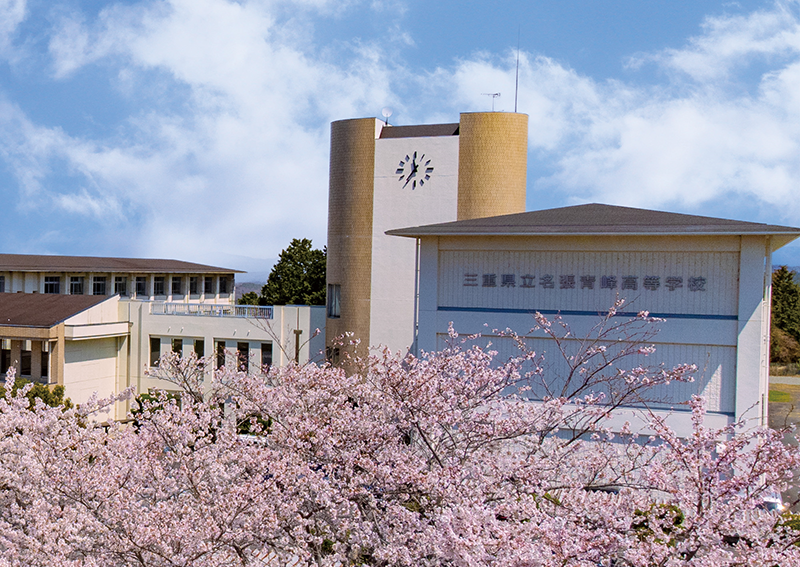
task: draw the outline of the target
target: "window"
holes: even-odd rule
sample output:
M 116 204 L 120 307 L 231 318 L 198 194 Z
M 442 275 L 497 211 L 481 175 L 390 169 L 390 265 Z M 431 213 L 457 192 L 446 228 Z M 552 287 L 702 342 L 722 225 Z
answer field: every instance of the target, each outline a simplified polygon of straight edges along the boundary
M 0 293 L 6 292 L 5 291 L 5 276 L 0 276 Z
M 228 286 L 228 277 L 219 277 L 219 293 L 221 294 L 225 294 L 229 293 Z
M 226 358 L 225 341 L 216 341 L 215 345 L 216 359 L 216 368 L 222 368 L 225 366 Z
M 127 278 L 120 276 L 115 276 L 114 283 L 114 293 L 123 296 L 127 296 Z
M 205 356 L 204 344 L 204 340 L 200 339 L 196 339 L 194 342 L 194 351 L 198 359 Z
M 213 288 L 213 277 L 205 277 L 204 280 L 204 293 L 207 294 L 212 294 L 214 293 Z
M 237 345 L 237 368 L 239 371 L 246 372 L 249 370 L 249 343 L 245 342 L 238 342 Z
M 267 371 L 270 366 L 272 365 L 273 347 L 272 343 L 261 343 L 261 365 L 263 370 Z
M 147 278 L 144 276 L 137 276 L 135 280 L 135 292 L 137 296 L 147 296 Z
M 161 339 L 158 337 L 150 337 L 150 367 L 157 367 L 161 355 L 160 351 L 161 347 Z
M 104 276 L 94 276 L 93 279 L 93 295 L 106 295 L 106 286 L 107 278 Z
M 165 277 L 161 276 L 157 276 L 153 278 L 153 295 L 158 296 L 162 296 L 166 295 L 165 290 Z
M 199 286 L 198 277 L 194 276 L 189 278 L 189 293 L 192 295 L 198 295 L 199 293 Z
M 41 354 L 41 377 L 45 378 L 49 376 L 49 353 L 46 348 L 49 343 L 43 342 L 43 348 Z
M 183 346 L 183 340 L 179 338 L 175 338 L 173 339 L 172 340 L 172 353 L 176 353 L 180 356 L 182 356 Z
M 45 276 L 44 281 L 44 294 L 61 294 L 60 288 L 61 278 L 58 276 Z
M 32 357 L 30 341 L 22 341 L 21 347 L 20 368 L 20 375 L 30 377 L 32 373 Z
M 328 284 L 327 289 L 327 314 L 328 318 L 340 318 L 340 302 L 341 288 L 340 284 Z
M 11 354 L 10 345 L 8 345 L 8 349 L 5 344 L 0 346 L 0 374 L 5 374 L 9 367 L 11 363 Z
M 70 295 L 82 295 L 84 292 L 84 277 L 80 276 L 74 276 L 70 278 Z
M 172 295 L 183 295 L 183 281 L 181 277 L 177 277 L 173 276 L 171 282 L 171 287 Z

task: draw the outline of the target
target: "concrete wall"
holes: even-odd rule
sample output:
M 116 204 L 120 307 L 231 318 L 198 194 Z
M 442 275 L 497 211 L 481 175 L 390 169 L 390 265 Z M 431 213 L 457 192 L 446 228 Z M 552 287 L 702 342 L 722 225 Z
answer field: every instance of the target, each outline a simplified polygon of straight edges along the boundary
M 328 249 L 326 277 L 327 283 L 341 286 L 341 317 L 327 320 L 328 337 L 333 338 L 350 331 L 368 343 L 370 334 L 370 307 L 371 293 L 373 181 L 375 159 L 375 142 L 383 123 L 372 118 L 335 121 L 331 126 L 331 150 L 329 184 L 328 223 L 327 245 Z
M 385 231 L 399 227 L 454 221 L 457 211 L 458 189 L 459 136 L 453 136 L 384 139 L 376 141 L 373 212 L 370 331 L 370 346 L 387 346 L 393 351 L 405 354 L 414 341 L 414 309 L 416 244 L 413 240 L 386 236 Z M 426 167 L 433 168 L 429 180 L 415 188 L 399 179 L 397 172 L 399 162 L 416 154 L 418 160 L 431 161 Z
M 484 113 L 462 113 L 460 117 L 460 148 L 458 180 L 458 205 L 457 220 L 462 220 L 525 212 L 526 202 L 528 116 L 524 114 L 494 112 Z
M 117 355 L 119 338 L 105 338 L 80 341 L 67 341 L 64 359 L 64 384 L 66 395 L 76 404 L 85 403 L 95 392 L 102 398 L 117 392 L 117 380 L 118 364 Z M 106 414 L 97 417 L 101 421 L 106 417 L 116 417 L 113 410 Z
M 510 328 L 526 337 L 532 349 L 547 354 L 554 381 L 565 367 L 541 333 L 530 331 L 536 325 L 531 314 L 538 310 L 551 318 L 560 313 L 578 339 L 586 335 L 599 320 L 597 314 L 607 310 L 617 296 L 625 299 L 631 315 L 643 310 L 666 319 L 654 341 L 657 351 L 644 361 L 630 360 L 628 368 L 642 362 L 672 366 L 683 363 L 695 363 L 699 369 L 694 383 L 674 385 L 653 394 L 661 401 L 652 406 L 685 411 L 683 404 L 693 393 L 707 396 L 710 411 L 719 414 L 720 425 L 744 415 L 754 424 L 765 423 L 768 362 L 769 287 L 770 273 L 768 236 L 675 237 L 661 236 L 628 238 L 598 237 L 431 237 L 422 239 L 420 269 L 420 348 L 427 351 L 444 347 L 450 321 L 460 334 L 483 333 L 482 343 L 491 343 L 504 357 L 513 354 L 512 343 L 493 332 Z M 601 277 L 616 277 L 616 288 L 605 289 L 601 287 Z M 636 289 L 622 289 L 623 278 L 636 277 Z
M 256 371 L 261 365 L 261 344 L 269 343 L 273 345 L 273 365 L 285 365 L 295 359 L 295 329 L 300 329 L 300 363 L 322 361 L 325 341 L 324 316 L 325 311 L 323 306 L 274 306 L 272 320 L 228 317 L 215 317 L 184 315 L 164 315 L 150 314 L 150 302 L 121 302 L 121 307 L 130 311 L 125 315 L 131 323 L 130 340 L 130 364 L 128 386 L 134 386 L 139 393 L 152 388 L 174 389 L 173 385 L 145 376 L 150 360 L 150 337 L 159 339 L 162 355 L 172 349 L 172 339 L 182 339 L 184 356 L 194 352 L 195 341 L 202 340 L 206 357 L 212 358 L 212 364 L 207 365 L 207 379 L 211 380 L 215 344 L 223 341 L 229 353 L 228 362 L 235 365 L 235 355 L 238 343 L 248 343 L 252 370 Z M 311 338 L 316 328 L 322 330 L 318 336 Z

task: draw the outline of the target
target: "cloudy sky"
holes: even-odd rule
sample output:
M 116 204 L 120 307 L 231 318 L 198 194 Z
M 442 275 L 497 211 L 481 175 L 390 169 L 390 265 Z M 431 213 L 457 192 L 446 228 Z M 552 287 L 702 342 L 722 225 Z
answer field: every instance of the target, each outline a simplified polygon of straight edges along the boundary
M 19 253 L 164 257 L 214 264 L 263 274 L 292 237 L 310 237 L 318 247 L 325 243 L 329 125 L 335 119 L 380 115 L 381 107 L 392 106 L 394 125 L 457 121 L 459 112 L 491 109 L 491 99 L 481 93 L 500 92 L 495 108 L 513 111 L 515 62 L 518 40 L 521 54 L 519 110 L 530 115 L 528 210 L 588 202 L 599 202 L 798 226 L 800 213 L 800 1 L 638 0 L 526 0 L 499 2 L 395 0 L 0 0 L 0 252 Z M 800 265 L 799 243 L 777 253 L 776 262 Z

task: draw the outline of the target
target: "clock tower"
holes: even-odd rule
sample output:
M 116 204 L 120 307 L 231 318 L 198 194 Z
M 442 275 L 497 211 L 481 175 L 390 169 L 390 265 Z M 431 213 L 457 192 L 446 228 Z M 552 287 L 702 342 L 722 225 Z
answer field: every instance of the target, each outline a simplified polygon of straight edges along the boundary
M 329 341 L 347 332 L 362 342 L 359 354 L 366 354 L 366 346 L 386 346 L 403 354 L 412 347 L 416 336 L 415 321 L 417 289 L 415 269 L 418 259 L 416 242 L 385 235 L 387 230 L 414 226 L 521 212 L 525 210 L 527 158 L 527 115 L 514 113 L 462 113 L 458 123 L 404 126 L 392 126 L 373 118 L 343 120 L 332 123 L 329 197 L 327 257 L 328 313 L 326 332 Z

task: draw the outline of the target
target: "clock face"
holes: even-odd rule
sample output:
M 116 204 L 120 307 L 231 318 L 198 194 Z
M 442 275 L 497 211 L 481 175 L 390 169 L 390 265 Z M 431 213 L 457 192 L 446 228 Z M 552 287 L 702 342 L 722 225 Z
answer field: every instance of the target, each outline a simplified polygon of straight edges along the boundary
M 434 168 L 431 164 L 431 159 L 426 159 L 425 154 L 420 154 L 416 151 L 411 155 L 406 155 L 405 158 L 400 160 L 395 174 L 399 176 L 399 181 L 404 189 L 410 185 L 411 189 L 416 189 L 418 184 L 421 188 L 426 182 L 430 180 Z

